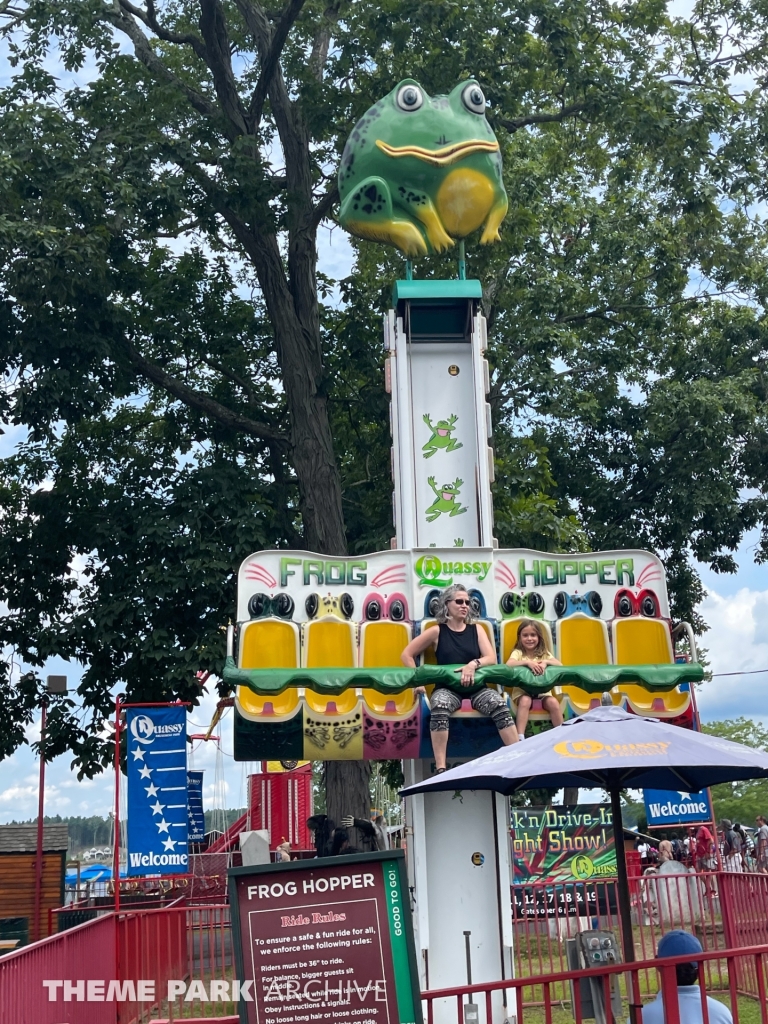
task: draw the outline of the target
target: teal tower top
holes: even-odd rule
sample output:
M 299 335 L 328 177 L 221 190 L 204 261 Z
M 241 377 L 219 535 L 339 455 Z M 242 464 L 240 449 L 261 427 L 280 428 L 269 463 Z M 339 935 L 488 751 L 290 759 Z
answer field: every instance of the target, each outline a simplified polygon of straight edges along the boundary
M 486 99 L 478 83 L 472 79 L 458 84 L 449 95 L 430 97 L 416 81 L 407 78 L 366 112 L 358 122 L 344 148 L 339 173 L 340 223 L 347 231 L 359 237 L 394 245 L 410 258 L 447 250 L 454 242 L 481 228 L 481 244 L 499 241 L 499 228 L 509 205 L 502 179 L 502 163 L 499 144 L 485 115 Z

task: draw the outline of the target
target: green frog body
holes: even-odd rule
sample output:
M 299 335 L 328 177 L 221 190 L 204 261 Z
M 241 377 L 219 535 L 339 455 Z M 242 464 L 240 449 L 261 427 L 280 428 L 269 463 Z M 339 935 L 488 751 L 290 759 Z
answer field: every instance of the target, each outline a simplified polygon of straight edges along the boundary
M 429 458 L 439 450 L 444 449 L 447 453 L 464 446 L 463 444 L 451 436 L 459 416 L 454 414 L 447 419 L 442 419 L 433 424 L 428 413 L 424 413 L 423 420 L 431 431 L 431 436 L 422 448 L 425 459 Z
M 425 510 L 427 521 L 431 522 L 438 518 L 441 514 L 446 513 L 451 517 L 465 513 L 468 508 L 461 505 L 459 498 L 460 490 L 464 481 L 457 477 L 452 484 L 447 483 L 438 488 L 435 476 L 430 476 L 427 481 L 435 496 L 435 501 Z
M 446 250 L 457 240 L 482 227 L 481 244 L 499 240 L 499 227 L 509 206 L 502 179 L 502 161 L 498 142 L 485 116 L 485 98 L 476 80 L 462 82 L 447 96 L 430 97 L 416 81 L 407 78 L 375 105 L 359 120 L 346 144 L 339 169 L 342 226 L 356 236 L 397 246 L 409 258 Z

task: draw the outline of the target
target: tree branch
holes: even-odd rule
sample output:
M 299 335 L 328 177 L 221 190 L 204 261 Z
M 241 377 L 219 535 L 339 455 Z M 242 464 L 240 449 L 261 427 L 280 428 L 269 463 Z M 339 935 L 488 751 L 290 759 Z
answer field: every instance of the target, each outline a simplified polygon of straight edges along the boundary
M 324 11 L 322 19 L 314 38 L 312 51 L 309 60 L 309 66 L 313 71 L 318 82 L 322 81 L 324 68 L 327 58 L 333 27 L 337 24 L 341 0 L 334 0 Z
M 155 53 L 148 40 L 134 19 L 128 15 L 123 8 L 117 5 L 106 12 L 106 18 L 132 41 L 137 59 L 155 76 L 173 85 L 183 93 L 194 109 L 215 122 L 221 122 L 221 111 L 201 93 L 186 84 L 168 69 Z
M 199 0 L 201 10 L 199 24 L 205 44 L 205 60 L 213 76 L 215 89 L 222 109 L 238 135 L 247 134 L 246 114 L 240 99 L 231 65 L 230 50 L 225 17 L 218 0 Z
M 197 36 L 191 33 L 180 34 L 170 31 L 160 24 L 157 18 L 154 0 L 147 0 L 147 8 L 146 12 L 133 4 L 128 0 L 118 0 L 121 8 L 138 19 L 155 33 L 158 39 L 180 45 L 190 45 L 198 56 L 205 61 L 205 48 L 202 40 Z
M 126 339 L 125 348 L 131 364 L 140 374 L 172 395 L 191 408 L 224 426 L 279 445 L 288 448 L 288 439 L 284 434 L 269 424 L 262 423 L 233 411 L 207 395 L 179 381 L 158 365 L 145 358 Z
M 313 209 L 310 218 L 310 227 L 316 229 L 321 222 L 327 217 L 333 207 L 339 200 L 338 184 L 335 182 L 323 195 L 319 200 Z
M 290 30 L 304 5 L 305 0 L 288 0 L 275 29 L 270 33 L 271 38 L 267 49 L 262 43 L 261 69 L 258 81 L 250 102 L 248 114 L 248 123 L 252 133 L 256 130 L 261 119 L 264 104 Z M 265 41 L 264 26 L 260 30 L 261 39 Z
M 257 396 L 257 392 L 252 383 L 246 380 L 238 374 L 230 370 L 219 361 L 205 356 L 201 356 L 202 362 L 210 368 L 221 374 L 225 378 L 242 389 L 248 397 L 250 404 L 257 404 L 255 400 Z
M 546 112 L 528 115 L 520 118 L 509 119 L 489 114 L 490 123 L 501 126 L 513 133 L 526 126 L 534 124 L 560 122 L 579 113 L 587 108 L 587 103 L 580 102 L 563 106 L 559 112 Z

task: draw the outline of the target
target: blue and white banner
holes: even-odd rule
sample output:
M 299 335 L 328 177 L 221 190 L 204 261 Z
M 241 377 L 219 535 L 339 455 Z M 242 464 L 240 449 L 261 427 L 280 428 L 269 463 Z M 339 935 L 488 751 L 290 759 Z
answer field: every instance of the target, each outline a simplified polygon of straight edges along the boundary
M 204 771 L 187 771 L 188 787 L 188 842 L 193 843 L 200 843 L 205 841 L 205 823 L 202 793 Z
M 186 714 L 185 707 L 127 709 L 128 875 L 182 874 L 188 872 L 188 826 Z
M 648 826 L 657 826 L 708 822 L 712 820 L 712 810 L 707 791 L 691 794 L 680 791 L 666 791 L 645 789 L 644 800 Z

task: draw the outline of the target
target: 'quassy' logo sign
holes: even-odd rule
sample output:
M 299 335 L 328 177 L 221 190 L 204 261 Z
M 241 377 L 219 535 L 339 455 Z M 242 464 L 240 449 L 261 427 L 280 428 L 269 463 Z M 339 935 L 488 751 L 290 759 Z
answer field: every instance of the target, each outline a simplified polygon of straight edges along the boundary
M 131 721 L 130 728 L 131 734 L 136 741 L 145 744 L 152 743 L 156 736 L 169 736 L 175 738 L 179 737 L 183 734 L 184 722 L 158 724 L 148 714 L 137 714 Z

